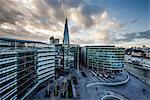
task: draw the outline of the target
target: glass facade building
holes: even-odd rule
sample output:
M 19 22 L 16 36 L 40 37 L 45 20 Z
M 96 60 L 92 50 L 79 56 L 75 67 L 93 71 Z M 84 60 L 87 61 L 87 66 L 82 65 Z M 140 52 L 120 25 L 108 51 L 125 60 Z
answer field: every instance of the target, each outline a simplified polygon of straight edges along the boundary
M 69 32 L 68 27 L 67 18 L 65 24 L 64 33 L 63 44 L 69 44 Z
M 70 68 L 76 68 L 77 66 L 78 61 L 77 63 L 78 59 L 77 61 L 78 57 L 78 48 L 79 50 L 78 45 L 72 45 L 74 44 L 64 45 L 66 44 L 63 45 L 64 51 L 64 69 L 66 70 Z
M 9 100 L 12 99 L 16 99 L 17 97 L 17 59 L 16 55 L 17 53 L 16 51 L 4 50 L 0 50 L 0 100 L 5 100 L 5 99 Z
M 29 50 L 31 49 L 27 49 L 23 50 L 18 50 L 17 57 L 17 66 L 18 64 L 17 71 L 17 91 L 18 99 L 24 96 L 24 94 L 26 94 L 37 82 L 37 70 L 36 72 L 37 68 L 36 63 L 37 63 L 36 61 L 37 57 L 37 53 L 36 50 L 33 49 Z
M 1 99 L 19 99 L 24 96 L 24 94 L 28 92 L 37 82 L 37 76 L 36 69 L 37 71 L 36 62 L 36 57 L 37 53 L 36 50 L 32 49 L 19 49 L 11 50 L 1 49 L 0 52 L 0 87 L 1 92 L 0 95 Z
M 45 43 L 33 41 L 24 40 L 20 40 L 4 38 L 0 38 L 0 99 L 4 100 L 6 99 L 10 100 L 11 99 L 25 99 L 43 82 L 53 77 L 55 73 L 54 74 L 55 64 L 55 45 L 50 45 Z
M 124 48 L 120 48 L 113 46 L 86 46 L 86 59 L 87 67 L 91 69 L 98 70 L 105 70 L 109 71 L 116 70 L 121 70 L 124 66 L 124 50 L 125 50 Z

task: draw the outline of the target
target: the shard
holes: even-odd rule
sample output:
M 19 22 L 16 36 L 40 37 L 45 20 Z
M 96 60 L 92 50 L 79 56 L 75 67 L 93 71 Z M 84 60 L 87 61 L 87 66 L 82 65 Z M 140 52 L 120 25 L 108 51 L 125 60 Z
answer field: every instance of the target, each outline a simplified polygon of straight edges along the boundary
M 66 20 L 64 29 L 64 33 L 63 44 L 69 44 L 69 32 L 68 28 L 67 19 Z

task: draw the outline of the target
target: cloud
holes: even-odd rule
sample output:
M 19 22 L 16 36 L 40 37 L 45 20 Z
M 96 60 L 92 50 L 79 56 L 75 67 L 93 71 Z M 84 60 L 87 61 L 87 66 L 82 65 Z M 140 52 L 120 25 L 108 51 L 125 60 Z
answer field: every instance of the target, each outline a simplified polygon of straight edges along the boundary
M 72 43 L 81 44 L 81 43 L 84 44 L 89 44 L 93 43 L 93 40 L 89 40 L 85 39 L 84 40 L 80 38 L 75 38 L 71 40 Z
M 115 39 L 116 42 L 124 41 L 125 42 L 130 42 L 135 40 L 136 39 L 148 39 L 146 40 L 150 39 L 150 30 L 146 30 L 148 31 L 138 32 L 128 33 L 123 35 L 124 38 L 122 39 Z
M 132 33 L 134 34 L 125 33 L 127 24 L 131 24 L 135 23 L 140 19 L 134 19 L 124 23 L 119 22 L 117 19 L 113 19 L 111 14 L 102 3 L 102 2 L 95 0 L 0 0 L 0 36 L 3 37 L 11 37 L 21 39 L 31 39 L 42 41 L 48 41 L 50 36 L 53 36 L 62 40 L 59 41 L 62 41 L 64 28 L 65 19 L 68 18 L 68 22 L 70 35 L 70 39 L 71 43 L 86 44 L 107 44 L 118 41 L 132 41 L 132 38 L 138 39 L 139 38 L 149 38 L 149 34 L 141 33 Z M 120 34 L 123 38 L 121 39 L 116 36 Z
M 28 32 L 38 38 L 40 38 L 34 33 L 39 34 L 47 34 L 62 38 L 62 34 L 57 34 L 61 32 L 63 33 L 64 23 L 66 17 L 75 24 L 76 25 L 74 25 L 70 27 L 71 33 L 77 33 L 87 28 L 91 28 L 91 27 L 96 25 L 95 21 L 96 20 L 92 18 L 93 14 L 94 16 L 102 12 L 100 8 L 101 7 L 95 6 L 95 7 L 89 4 L 83 0 L 42 0 L 44 1 L 38 0 L 7 0 L 3 1 L 0 1 L 0 23 L 1 21 L 0 28 L 2 29 L 6 29 L 7 30 L 2 32 L 6 32 L 6 36 L 11 34 L 15 37 L 17 38 L 22 34 L 21 36 L 25 36 L 28 37 L 27 32 Z M 12 32 L 8 34 L 8 29 L 9 31 L 11 30 Z M 23 29 L 21 33 L 20 29 Z M 19 25 L 19 29 L 18 29 L 18 25 Z M 78 32 L 74 32 L 77 31 L 78 29 Z M 44 38 L 47 39 L 47 37 Z M 10 24 L 15 24 L 13 25 Z M 15 34 L 12 33 L 14 32 Z M 57 33 L 55 34 L 52 33 Z
M 46 3 L 51 6 L 51 7 L 56 9 L 61 7 L 64 6 L 66 8 L 76 8 L 80 6 L 83 2 L 82 0 L 45 0 Z
M 134 19 L 130 21 L 130 23 L 134 23 L 138 22 L 138 19 Z
M 41 35 L 43 34 L 34 33 L 34 34 L 19 26 L 16 27 L 18 28 L 16 32 L 16 30 L 8 29 L 4 29 L 0 28 L 0 36 L 2 37 L 13 38 L 22 39 L 25 40 L 23 39 L 32 40 L 38 40 L 45 41 L 45 36 Z
M 82 1 L 83 0 L 45 0 L 45 2 L 49 8 L 49 9 L 53 11 L 53 14 L 49 16 L 54 16 L 56 20 L 61 22 L 64 23 L 65 19 L 70 17 L 71 11 L 70 13 L 70 9 L 75 8 L 77 8 L 81 5 Z
M 10 0 L 0 0 L 0 23 L 6 23 L 4 22 L 9 23 L 15 24 L 16 21 L 20 19 L 18 18 L 23 15 L 22 14 L 18 9 L 17 11 L 18 5 L 16 5 L 16 3 Z

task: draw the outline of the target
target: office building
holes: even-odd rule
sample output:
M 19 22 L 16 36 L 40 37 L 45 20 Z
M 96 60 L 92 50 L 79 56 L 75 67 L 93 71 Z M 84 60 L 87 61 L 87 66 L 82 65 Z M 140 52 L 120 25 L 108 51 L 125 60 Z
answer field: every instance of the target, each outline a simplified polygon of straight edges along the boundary
M 13 39 L 9 38 L 0 38 L 0 46 L 2 50 L 2 48 L 5 49 L 10 49 L 14 50 L 12 49 L 25 48 L 30 48 L 41 47 L 43 43 L 44 44 L 46 43 L 36 41 L 26 40 Z
M 113 46 L 88 46 L 84 47 L 86 48 L 86 58 L 85 56 L 86 60 L 86 66 L 91 69 L 97 71 L 101 71 L 108 72 L 115 71 L 113 72 L 117 71 L 121 71 L 124 66 L 124 48 L 120 48 Z
M 63 59 L 64 63 L 64 70 L 66 70 L 70 68 L 77 68 L 77 66 L 79 62 L 79 57 L 78 52 L 79 46 L 77 45 L 72 44 L 66 45 L 68 44 L 64 45 L 66 44 L 63 45 L 64 53 L 64 61 Z
M 33 87 L 37 82 L 37 76 L 36 69 L 37 71 L 36 62 L 36 51 L 32 49 L 14 49 L 16 50 L 1 49 L 0 52 L 0 62 L 1 60 L 0 66 L 1 76 L 0 74 L 1 97 L 3 99 L 19 99 Z
M 43 47 L 37 48 L 37 64 L 38 72 L 37 70 L 38 74 L 38 82 L 41 83 L 53 77 L 54 76 L 55 66 L 55 47 L 54 45 L 44 44 L 43 43 Z
M 50 37 L 50 44 L 59 44 L 59 39 L 55 39 L 52 35 L 52 37 Z
M 4 38 L 0 38 L 0 45 L 1 49 L 0 50 L 0 81 L 0 97 L 3 99 L 25 99 L 43 82 L 53 77 L 54 76 L 55 62 L 55 45 L 51 45 L 44 43 L 35 41 L 23 40 L 12 39 Z
M 17 59 L 16 55 L 17 53 L 16 51 L 8 50 L 4 50 L 0 49 L 0 99 L 3 100 L 7 99 L 8 100 L 13 99 L 17 99 Z
M 63 72 L 66 71 L 71 68 L 77 68 L 78 65 L 79 67 L 79 45 L 71 44 L 59 44 L 55 45 L 55 53 L 56 51 L 55 59 L 55 69 L 56 75 L 63 75 Z
M 36 50 L 32 49 L 25 49 L 23 50 L 17 50 L 17 67 L 18 65 L 17 70 L 17 97 L 18 99 L 23 98 L 21 97 L 25 95 L 23 94 L 26 94 L 37 82 L 37 65 L 36 67 L 37 59 L 36 61 L 37 57 L 37 53 Z
M 58 75 L 63 75 L 63 55 L 64 57 L 63 49 L 63 45 L 61 44 L 56 44 L 55 47 L 55 74 Z
M 133 57 L 137 57 L 146 58 L 150 58 L 150 48 L 148 47 L 144 47 L 140 48 L 140 47 L 135 48 L 131 47 L 133 48 L 129 48 L 125 50 L 125 54 L 127 55 L 131 55 Z

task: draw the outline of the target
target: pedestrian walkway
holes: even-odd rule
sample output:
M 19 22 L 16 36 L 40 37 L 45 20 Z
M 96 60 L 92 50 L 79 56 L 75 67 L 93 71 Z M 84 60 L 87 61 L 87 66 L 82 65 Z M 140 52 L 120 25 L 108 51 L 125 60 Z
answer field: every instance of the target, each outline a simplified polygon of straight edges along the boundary
M 124 80 L 119 80 L 114 82 L 110 81 L 107 80 L 109 79 L 103 78 L 99 78 L 101 77 L 97 76 L 97 74 L 91 70 L 90 69 L 91 73 L 93 73 L 100 81 L 100 82 L 89 83 L 87 86 L 88 87 L 95 85 L 101 84 L 101 85 L 114 86 L 126 84 L 129 80 L 130 78 L 128 74 L 127 73 L 123 73 L 126 75 L 126 79 Z M 105 81 L 101 81 L 103 79 L 105 79 Z M 118 77 L 118 79 L 119 79 L 119 78 Z

